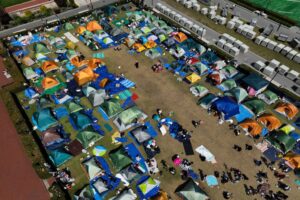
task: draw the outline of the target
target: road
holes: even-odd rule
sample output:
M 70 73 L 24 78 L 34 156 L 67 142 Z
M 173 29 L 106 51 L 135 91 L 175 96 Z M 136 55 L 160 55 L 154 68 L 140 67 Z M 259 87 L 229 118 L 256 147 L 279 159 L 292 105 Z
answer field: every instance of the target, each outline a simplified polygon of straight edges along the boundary
M 234 10 L 229 10 L 230 13 L 238 15 L 239 17 L 245 21 L 249 22 L 254 18 L 258 19 L 257 20 L 257 25 L 259 28 L 263 28 L 269 26 L 267 25 L 272 24 L 274 27 L 274 33 L 277 34 L 283 33 L 289 36 L 289 40 L 291 40 L 295 37 L 299 37 L 300 39 L 300 31 L 299 27 L 295 27 L 291 28 L 291 29 L 283 25 L 280 26 L 280 24 L 268 18 L 264 18 L 260 16 L 259 16 L 252 11 L 248 9 L 238 5 L 234 8 Z M 235 4 L 230 1 L 226 0 L 213 0 L 212 2 L 215 4 L 220 5 L 220 8 L 224 7 L 229 4 L 230 8 L 233 4 Z
M 89 3 L 88 5 L 84 5 L 80 7 L 70 10 L 64 12 L 56 15 L 54 15 L 44 18 L 39 19 L 32 22 L 20 25 L 0 32 L 0 38 L 9 36 L 10 35 L 14 33 L 20 32 L 22 31 L 31 30 L 44 25 L 49 24 L 60 19 L 63 19 L 71 17 L 77 15 L 81 13 L 87 12 L 91 9 L 91 5 Z M 93 9 L 101 8 L 102 7 L 111 4 L 119 2 L 121 0 L 99 0 L 95 2 L 93 2 Z
M 172 10 L 174 10 L 186 18 L 190 20 L 194 23 L 197 24 L 202 27 L 206 28 L 207 31 L 204 37 L 205 40 L 210 42 L 211 44 L 215 44 L 215 43 L 219 38 L 221 34 L 210 28 L 200 23 L 193 18 L 189 17 L 185 13 L 181 12 L 163 1 L 159 1 L 168 7 Z M 272 82 L 273 83 L 278 86 L 284 87 L 293 93 L 299 96 L 300 96 L 300 94 L 296 93 L 295 92 L 295 86 L 300 88 L 300 85 L 295 85 L 297 84 L 293 81 L 278 73 L 274 78 Z M 244 54 L 242 54 L 242 53 L 235 57 L 239 64 L 245 64 L 251 66 L 252 66 L 252 63 L 256 62 L 259 60 L 266 62 L 267 60 L 260 56 L 254 53 L 251 50 Z M 269 77 L 265 77 L 266 79 L 270 79 Z M 170 19 L 167 15 L 166 17 Z M 260 71 L 259 73 L 263 75 Z

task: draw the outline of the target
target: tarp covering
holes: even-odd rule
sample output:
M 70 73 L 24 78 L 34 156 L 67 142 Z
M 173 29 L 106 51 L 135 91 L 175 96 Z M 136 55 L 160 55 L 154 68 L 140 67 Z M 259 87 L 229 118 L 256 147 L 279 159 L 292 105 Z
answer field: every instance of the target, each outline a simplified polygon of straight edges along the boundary
M 275 111 L 276 111 L 282 114 L 288 118 L 288 119 L 292 119 L 296 116 L 299 111 L 297 107 L 291 103 L 285 102 L 287 103 L 283 102 L 282 102 L 280 103 L 276 106 Z
M 56 124 L 57 124 L 57 120 L 53 117 L 49 108 L 46 108 L 37 112 L 33 113 L 32 118 L 34 123 L 38 128 L 40 131 L 44 131 L 50 127 Z
M 226 92 L 225 93 L 226 96 L 230 96 L 234 97 L 237 102 L 237 103 L 241 103 L 246 97 L 247 99 L 248 94 L 246 90 L 240 87 L 235 87 L 237 88 L 234 88 Z
M 102 30 L 103 29 L 101 25 L 99 25 L 99 23 L 97 21 L 93 20 L 94 21 L 90 21 L 87 25 L 86 29 L 91 32 L 99 30 Z
M 112 162 L 114 167 L 115 167 L 118 172 L 127 166 L 132 163 L 132 161 L 127 154 L 124 148 L 120 148 L 115 150 L 114 150 L 109 153 L 109 156 Z
M 41 68 L 45 74 L 46 73 L 47 73 L 51 71 L 59 69 L 58 68 L 57 62 L 56 64 L 54 61 L 44 61 L 41 67 Z
M 239 114 L 239 105 L 230 98 L 228 97 L 222 97 L 212 103 L 213 108 L 214 108 L 218 111 L 224 114 L 224 116 L 225 120 L 226 120 L 237 114 Z
M 184 33 L 180 32 L 178 32 L 178 33 L 174 35 L 174 39 L 178 42 L 180 43 L 183 42 L 188 39 L 187 37 Z
M 273 132 L 267 136 L 266 139 L 267 140 L 275 147 L 283 152 L 284 154 L 293 149 L 294 145 L 296 144 L 296 140 L 290 136 L 285 134 L 286 133 L 280 132 Z
M 111 99 L 107 101 L 106 101 L 102 104 L 100 106 L 102 110 L 106 113 L 108 117 L 110 117 L 114 116 L 119 113 L 123 111 L 122 107 L 121 106 L 121 105 L 117 99 Z
M 57 167 L 63 164 L 67 161 L 72 158 L 72 156 L 64 151 L 65 150 L 59 149 L 57 149 L 49 152 L 50 158 L 55 166 L 57 166 Z
M 246 84 L 246 85 L 256 90 L 257 91 L 265 87 L 270 83 L 262 77 L 256 74 L 257 73 L 252 73 L 250 74 L 241 80 Z
M 184 200 L 208 200 L 209 198 L 205 192 L 191 179 L 189 179 L 181 185 L 176 188 L 175 192 L 178 196 Z
M 91 144 L 95 143 L 96 142 L 102 138 L 102 137 L 104 137 L 99 134 L 93 131 L 88 129 L 89 130 L 84 130 L 79 132 L 76 137 L 77 140 L 82 144 L 84 148 L 87 148 L 91 146 Z
M 245 131 L 249 133 L 253 136 L 259 135 L 262 131 L 262 128 L 260 124 L 256 121 L 252 119 L 246 119 L 246 120 L 240 123 L 239 126 L 241 126 Z
M 266 105 L 262 100 L 256 99 L 252 99 L 254 100 L 250 100 L 244 103 L 244 105 L 252 111 L 255 115 L 259 115 L 263 113 L 263 111 L 264 113 L 266 109 Z
M 282 123 L 281 122 L 279 119 L 272 114 L 264 114 L 257 118 L 258 122 L 259 122 L 265 125 L 268 129 L 270 131 L 274 130 L 280 127 Z

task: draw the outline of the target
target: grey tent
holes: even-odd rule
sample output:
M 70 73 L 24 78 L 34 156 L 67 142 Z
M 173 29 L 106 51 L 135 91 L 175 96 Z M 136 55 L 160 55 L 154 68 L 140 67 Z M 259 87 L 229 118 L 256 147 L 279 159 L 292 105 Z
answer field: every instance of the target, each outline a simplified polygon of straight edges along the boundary
M 116 36 L 120 34 L 125 33 L 119 28 L 115 28 L 117 27 L 113 28 L 110 32 L 111 37 L 112 36 Z
M 87 98 L 91 93 L 98 91 L 96 89 L 90 86 L 86 86 L 85 88 L 84 86 L 82 90 L 84 94 Z
M 74 199 L 77 200 L 87 200 L 94 199 L 94 195 L 92 190 L 90 186 L 91 185 L 88 185 L 86 186 L 82 189 L 78 195 L 74 195 Z
M 186 181 L 186 182 L 179 186 L 178 187 L 175 191 L 175 192 L 178 196 L 184 200 L 208 200 L 209 198 L 205 192 L 191 179 L 190 179 Z
M 131 131 L 131 132 L 134 137 L 140 144 L 150 139 L 152 137 L 146 132 L 147 128 L 146 126 L 140 126 L 136 128 Z
M 137 195 L 130 189 L 126 190 L 121 191 L 118 195 L 117 195 L 109 199 L 110 200 L 135 200 L 137 197 Z
M 129 166 L 120 171 L 120 174 L 129 182 L 131 182 L 137 179 L 141 176 L 130 164 Z
M 102 170 L 97 164 L 94 158 L 90 158 L 92 159 L 86 160 L 86 161 L 82 163 L 89 176 L 90 180 L 96 177 Z
M 169 37 L 166 41 L 162 42 L 168 47 L 170 47 L 176 44 L 175 40 L 174 39 L 170 37 L 170 39 Z
M 98 106 L 104 102 L 106 95 L 106 94 L 105 90 L 100 89 L 95 92 L 90 93 L 88 97 L 88 98 L 93 106 L 95 107 Z
M 109 190 L 109 187 L 108 189 L 107 184 L 102 181 L 103 180 L 99 178 L 97 181 L 92 184 L 95 189 L 95 191 L 96 189 L 98 193 L 101 194 Z

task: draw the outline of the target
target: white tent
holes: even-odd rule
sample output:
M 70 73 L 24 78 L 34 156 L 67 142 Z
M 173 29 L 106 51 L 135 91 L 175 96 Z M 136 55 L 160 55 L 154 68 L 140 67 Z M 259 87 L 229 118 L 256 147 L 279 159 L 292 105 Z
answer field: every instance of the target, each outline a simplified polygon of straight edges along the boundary
M 94 107 L 98 106 L 103 103 L 106 97 L 106 93 L 105 90 L 100 89 L 95 92 L 90 93 L 90 96 L 89 94 L 88 98 L 93 106 Z

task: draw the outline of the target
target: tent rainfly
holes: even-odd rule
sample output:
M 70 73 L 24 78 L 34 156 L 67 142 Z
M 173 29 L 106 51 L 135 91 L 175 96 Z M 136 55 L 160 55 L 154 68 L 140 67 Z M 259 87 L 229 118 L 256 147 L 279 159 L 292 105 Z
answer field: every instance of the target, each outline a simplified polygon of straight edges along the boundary
M 207 88 L 199 84 L 195 85 L 190 88 L 190 90 L 192 93 L 194 95 L 198 97 L 202 97 L 206 95 L 209 91 Z
M 175 192 L 178 196 L 184 200 L 208 200 L 209 198 L 205 192 L 199 187 L 197 183 L 196 183 L 191 179 L 189 179 L 181 185 L 176 188 Z
M 91 93 L 88 97 L 88 98 L 93 106 L 94 107 L 101 105 L 104 101 L 106 97 L 106 93 L 105 90 L 101 89 L 100 89 L 95 92 Z
M 282 102 L 280 103 L 276 106 L 275 111 L 276 111 L 287 117 L 287 118 L 291 120 L 292 119 L 296 116 L 299 111 L 297 107 L 291 103 L 286 102 Z
M 226 96 L 230 96 L 234 97 L 237 102 L 237 103 L 241 103 L 246 97 L 247 99 L 248 94 L 245 89 L 244 89 L 240 87 L 235 87 L 237 88 L 234 88 L 226 92 L 225 93 Z

